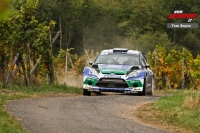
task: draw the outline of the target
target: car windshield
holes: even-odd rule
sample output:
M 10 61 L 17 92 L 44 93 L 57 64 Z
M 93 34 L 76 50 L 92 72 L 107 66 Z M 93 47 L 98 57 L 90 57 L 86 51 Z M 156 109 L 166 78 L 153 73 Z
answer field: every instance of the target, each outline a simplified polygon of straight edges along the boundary
M 124 54 L 102 54 L 104 55 L 99 55 L 96 59 L 94 63 L 99 64 L 112 64 L 127 65 L 139 65 L 139 57 L 138 55 Z

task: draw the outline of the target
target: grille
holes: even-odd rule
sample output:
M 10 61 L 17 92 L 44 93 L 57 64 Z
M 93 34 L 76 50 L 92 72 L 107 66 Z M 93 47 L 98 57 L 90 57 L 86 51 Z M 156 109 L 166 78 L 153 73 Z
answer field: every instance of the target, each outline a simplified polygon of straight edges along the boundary
M 115 75 L 126 75 L 123 73 L 118 73 L 116 74 L 115 72 Z M 101 74 L 112 74 L 110 72 L 108 73 L 109 72 L 104 72 Z
M 97 82 L 96 86 L 102 87 L 113 88 L 127 88 L 128 86 L 128 85 L 124 79 L 112 78 L 102 78 Z

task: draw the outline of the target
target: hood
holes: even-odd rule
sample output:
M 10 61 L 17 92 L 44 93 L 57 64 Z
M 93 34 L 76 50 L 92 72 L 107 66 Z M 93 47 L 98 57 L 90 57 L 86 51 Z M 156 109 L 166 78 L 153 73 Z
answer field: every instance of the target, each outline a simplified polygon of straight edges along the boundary
M 128 70 L 131 70 L 129 69 L 133 66 L 125 65 L 117 65 L 103 64 L 98 64 L 99 69 L 102 74 L 109 74 L 114 73 L 118 75 L 125 75 L 126 74 Z

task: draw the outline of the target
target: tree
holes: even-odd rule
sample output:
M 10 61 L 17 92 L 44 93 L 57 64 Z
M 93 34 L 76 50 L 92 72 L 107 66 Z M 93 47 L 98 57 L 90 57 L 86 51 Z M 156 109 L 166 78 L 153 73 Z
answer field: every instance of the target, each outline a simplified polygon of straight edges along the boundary
M 7 19 L 10 13 L 9 6 L 9 0 L 1 0 L 0 3 L 0 21 Z
M 0 33 L 0 44 L 2 56 L 1 54 L 1 60 L 2 64 L 7 64 L 3 67 L 5 73 L 6 66 L 8 69 L 8 66 L 10 66 L 9 71 L 7 74 L 7 78 L 8 80 L 13 70 L 13 65 L 18 64 L 16 65 L 22 66 L 25 82 L 28 86 L 29 84 L 31 79 L 30 70 L 31 72 L 31 67 L 30 65 L 31 61 L 36 62 L 41 55 L 42 61 L 46 67 L 49 73 L 50 77 L 51 77 L 52 70 L 51 70 L 49 66 L 51 59 L 52 61 L 50 54 L 49 37 L 48 35 L 50 30 L 54 27 L 55 23 L 51 22 L 48 26 L 46 22 L 40 23 L 35 19 L 34 15 L 36 10 L 37 4 L 34 0 L 30 0 L 19 9 L 21 10 L 14 10 L 8 20 L 7 20 L 0 22 L 0 28 L 1 26 Z M 10 58 L 10 63 L 8 63 L 8 58 Z M 7 81 L 3 84 L 6 85 Z M 20 71 L 20 66 L 19 68 L 19 73 Z M 12 80 L 12 75 L 11 78 Z

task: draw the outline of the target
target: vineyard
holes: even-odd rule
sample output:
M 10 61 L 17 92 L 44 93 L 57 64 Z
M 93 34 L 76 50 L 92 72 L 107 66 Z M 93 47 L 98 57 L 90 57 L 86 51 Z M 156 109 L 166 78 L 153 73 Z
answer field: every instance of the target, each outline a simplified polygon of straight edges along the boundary
M 147 55 L 148 61 L 150 64 L 152 70 L 154 71 L 156 84 L 156 89 L 160 89 L 158 90 L 165 89 L 198 89 L 198 86 L 200 82 L 200 56 L 199 54 L 195 60 L 192 55 L 187 49 L 183 49 L 183 51 L 177 50 L 168 50 L 165 48 L 161 46 L 156 46 L 156 50 L 153 52 L 148 52 Z M 74 76 L 78 76 L 82 74 L 82 71 L 84 67 L 88 65 L 89 61 L 93 61 L 95 57 L 98 53 L 94 53 L 93 51 L 90 51 L 90 53 L 80 57 L 76 54 L 69 55 L 68 58 L 70 57 L 72 59 L 67 59 L 68 61 L 68 66 L 69 70 L 68 74 L 73 77 Z M 63 50 L 61 50 L 57 58 L 54 59 L 55 67 L 55 71 L 59 72 L 61 77 L 65 77 L 66 64 L 64 59 L 66 58 L 66 52 Z M 83 83 L 79 80 L 79 84 Z
M 156 89 L 198 89 L 200 81 L 200 56 L 198 55 L 196 59 L 193 58 L 191 53 L 186 49 L 183 49 L 183 51 L 177 50 L 168 50 L 161 46 L 156 46 L 156 49 L 152 52 L 147 53 L 148 62 L 150 63 L 151 68 L 154 72 L 155 76 Z M 82 56 L 78 56 L 77 54 L 70 54 L 71 49 L 66 50 L 60 49 L 58 56 L 53 58 L 54 67 L 55 81 L 58 83 L 81 87 L 82 83 L 82 78 L 81 74 L 84 67 L 89 65 L 89 62 L 93 61 L 98 54 L 93 51 L 86 50 L 86 54 Z M 32 75 L 30 77 L 30 84 L 50 83 L 49 75 L 44 63 L 40 62 L 38 66 L 37 73 L 38 76 Z M 24 78 L 21 73 L 23 73 L 23 68 L 18 69 L 17 64 L 13 66 L 8 63 L 5 68 L 4 73 L 9 74 L 11 67 L 13 67 L 12 73 L 9 82 L 14 81 L 14 83 L 18 83 L 22 84 L 25 82 L 22 82 Z M 24 66 L 27 70 L 28 66 L 27 62 L 24 62 Z M 3 81 L 3 76 L 1 72 L 1 83 Z M 31 65 L 30 70 L 32 70 L 35 66 Z M 31 64 L 34 64 L 34 61 L 30 60 Z
M 195 60 L 192 55 L 187 49 L 183 49 L 182 51 L 178 50 L 168 50 L 164 47 L 160 46 L 156 46 L 156 49 L 153 53 L 149 52 L 148 55 L 149 62 L 153 71 L 154 71 L 157 88 L 158 89 L 168 89 L 166 88 L 175 89 L 198 89 L 198 86 L 200 82 L 200 56 L 199 54 Z
M 82 76 L 81 76 L 83 68 L 88 65 L 91 60 L 92 62 L 101 49 L 111 48 L 113 41 L 103 43 L 101 39 L 102 37 L 100 33 L 98 44 L 96 41 L 94 47 L 87 46 L 88 44 L 92 45 L 94 42 L 89 39 L 92 38 L 92 34 L 86 37 L 86 31 L 83 29 L 82 44 L 86 47 L 83 47 L 80 53 L 75 52 L 81 50 L 76 47 L 71 47 L 70 42 L 71 32 L 69 32 L 69 37 L 67 41 L 67 48 L 62 48 L 60 42 L 60 47 L 56 54 L 52 51 L 55 51 L 53 45 L 58 36 L 62 39 L 61 35 L 62 31 L 60 30 L 55 33 L 55 30 L 58 26 L 55 21 L 50 20 L 49 22 L 44 21 L 40 22 L 36 19 L 35 15 L 38 9 L 38 3 L 32 0 L 26 2 L 19 8 L 13 10 L 9 17 L 0 21 L 0 81 L 5 88 L 6 85 L 19 84 L 24 84 L 27 86 L 34 85 L 38 85 L 42 83 L 58 83 L 81 87 L 82 81 Z M 127 41 L 128 48 L 137 48 L 146 51 L 149 47 L 151 51 L 147 53 L 148 61 L 150 63 L 151 67 L 155 74 L 155 85 L 156 89 L 198 89 L 200 81 L 200 55 L 197 49 L 193 50 L 193 55 L 191 49 L 187 48 L 183 45 L 180 47 L 185 47 L 181 50 L 169 49 L 171 44 L 175 43 L 170 42 L 166 33 L 161 34 L 161 32 L 150 33 L 144 34 L 139 36 L 139 31 L 138 34 L 133 33 L 132 38 L 130 35 L 124 40 L 119 37 L 116 37 L 117 41 L 122 43 Z M 160 45 L 155 46 L 155 42 L 152 40 L 156 40 Z M 83 26 L 81 29 L 88 28 Z M 121 44 L 117 46 L 126 46 Z M 95 51 L 92 50 L 95 46 Z M 186 40 L 190 42 L 190 39 Z M 194 43 L 190 43 L 191 46 Z M 86 49 L 90 47 L 90 50 Z M 150 40 L 148 41 L 143 40 Z

